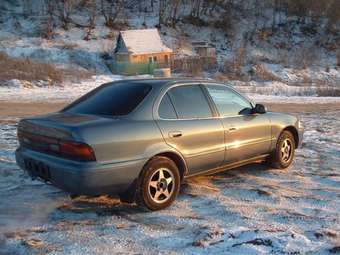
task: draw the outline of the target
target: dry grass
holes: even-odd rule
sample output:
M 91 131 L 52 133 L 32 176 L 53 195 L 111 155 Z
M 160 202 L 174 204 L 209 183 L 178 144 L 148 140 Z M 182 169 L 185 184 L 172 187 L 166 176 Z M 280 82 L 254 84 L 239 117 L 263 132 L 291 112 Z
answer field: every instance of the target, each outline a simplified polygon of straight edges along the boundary
M 319 49 L 314 47 L 308 48 L 302 47 L 299 49 L 295 51 L 290 57 L 291 62 L 293 66 L 294 67 L 298 69 L 305 69 L 319 62 L 320 60 Z
M 62 47 L 62 48 L 67 50 L 71 50 L 75 49 L 79 47 L 78 44 L 74 43 L 65 43 Z
M 242 68 L 244 65 L 248 56 L 247 52 L 246 47 L 240 47 L 235 49 L 234 53 L 234 57 L 232 59 L 228 59 L 224 61 L 224 64 L 221 71 L 228 76 L 230 80 L 240 80 L 245 81 L 249 80 L 249 78 L 247 74 L 243 72 Z
M 54 83 L 61 83 L 63 80 L 63 72 L 51 64 L 46 64 L 38 63 L 34 62 L 29 59 L 25 59 L 15 58 L 9 57 L 7 54 L 0 52 L 0 80 L 7 80 L 16 79 L 29 81 L 44 80 L 50 80 Z
M 52 86 L 55 85 L 59 85 L 67 78 L 78 78 L 83 79 L 88 78 L 93 74 L 86 71 L 59 69 L 55 65 L 47 63 L 38 63 L 28 58 L 14 58 L 7 55 L 6 53 L 0 52 L 0 81 L 4 81 L 14 79 L 22 80 L 30 82 L 39 81 L 48 81 L 48 84 Z
M 54 27 L 53 18 L 51 17 L 49 17 L 46 22 L 45 22 L 41 28 L 41 29 L 40 33 L 42 38 L 49 39 L 53 38 L 55 34 L 54 31 Z
M 229 76 L 225 74 L 220 72 L 216 72 L 213 77 L 214 80 L 219 81 L 224 81 L 229 80 L 230 77 Z
M 340 89 L 338 88 L 332 87 L 326 86 L 328 87 L 319 87 L 316 92 L 318 96 L 329 97 L 340 97 Z
M 255 77 L 263 81 L 279 81 L 280 79 L 272 73 L 269 71 L 267 69 L 263 64 L 256 64 L 252 66 L 252 72 Z

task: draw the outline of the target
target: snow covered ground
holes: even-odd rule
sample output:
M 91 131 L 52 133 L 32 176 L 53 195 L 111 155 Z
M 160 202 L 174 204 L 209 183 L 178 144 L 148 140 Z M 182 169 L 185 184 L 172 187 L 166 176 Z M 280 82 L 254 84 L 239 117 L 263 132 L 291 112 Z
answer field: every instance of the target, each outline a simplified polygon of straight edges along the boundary
M 5 84 L 0 85 L 0 101 L 11 101 L 20 99 L 20 101 L 27 102 L 51 101 L 71 101 L 97 87 L 105 83 L 125 79 L 144 78 L 151 77 L 147 75 L 130 76 L 126 77 L 118 75 L 97 75 L 88 80 L 79 81 L 78 83 L 72 82 L 65 83 L 63 86 L 41 87 L 25 88 L 21 80 L 11 80 L 8 86 Z
M 196 177 L 187 181 L 174 205 L 168 209 L 157 212 L 146 212 L 130 205 L 121 204 L 117 200 L 103 197 L 93 199 L 83 198 L 72 200 L 63 192 L 48 185 L 28 179 L 15 163 L 14 152 L 17 145 L 16 134 L 16 124 L 18 120 L 9 116 L 0 122 L 0 254 L 110 254 L 114 253 L 171 254 L 236 254 L 266 254 L 271 252 L 278 254 L 324 254 L 340 252 L 340 112 L 330 110 L 320 113 L 305 113 L 300 116 L 306 129 L 303 146 L 297 153 L 295 163 L 288 170 L 276 170 L 255 164 L 211 176 Z
M 149 78 L 153 76 L 147 75 L 129 76 L 129 77 L 117 75 L 97 75 L 88 80 L 80 81 L 79 83 L 71 82 L 64 84 L 64 86 L 42 87 L 25 88 L 20 80 L 11 80 L 8 86 L 0 83 L 0 101 L 16 101 L 19 97 L 21 102 L 33 102 L 55 101 L 70 102 L 100 85 L 105 83 L 124 79 L 145 78 Z M 230 81 L 225 83 L 235 88 L 249 96 L 253 101 L 268 102 L 274 102 L 307 103 L 333 103 L 340 102 L 340 97 L 319 97 L 311 87 L 306 88 L 299 86 L 288 86 L 285 84 L 278 82 L 248 82 Z

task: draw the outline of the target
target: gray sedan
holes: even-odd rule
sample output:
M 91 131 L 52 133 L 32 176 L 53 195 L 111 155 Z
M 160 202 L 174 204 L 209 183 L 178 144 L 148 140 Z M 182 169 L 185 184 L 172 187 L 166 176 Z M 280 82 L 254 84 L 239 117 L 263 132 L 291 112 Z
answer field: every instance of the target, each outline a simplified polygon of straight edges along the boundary
M 37 177 L 56 186 L 74 195 L 99 195 L 104 194 L 119 195 L 122 201 L 135 202 L 152 210 L 162 209 L 173 203 L 179 192 L 181 182 L 186 178 L 200 174 L 210 174 L 257 161 L 263 161 L 276 168 L 287 168 L 293 161 L 295 149 L 301 144 L 303 127 L 297 117 L 281 113 L 267 112 L 263 105 L 254 103 L 230 87 L 216 82 L 203 80 L 145 79 L 143 80 L 127 80 L 104 84 L 80 98 L 59 112 L 21 120 L 18 126 L 18 137 L 20 145 L 16 152 L 16 158 L 18 165 L 33 177 Z

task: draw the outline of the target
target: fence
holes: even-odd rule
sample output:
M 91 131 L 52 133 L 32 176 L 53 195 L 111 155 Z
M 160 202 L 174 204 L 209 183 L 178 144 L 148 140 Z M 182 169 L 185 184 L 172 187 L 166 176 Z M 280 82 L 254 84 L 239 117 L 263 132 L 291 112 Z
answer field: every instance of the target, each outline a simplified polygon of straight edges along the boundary
M 190 57 L 180 58 L 174 59 L 172 67 L 175 73 L 176 72 L 181 72 L 194 74 L 198 74 L 202 72 L 202 71 L 206 71 L 211 70 L 217 68 L 217 62 L 215 57 L 207 57 L 194 56 Z
M 190 73 L 194 75 L 199 73 L 217 68 L 217 62 L 215 57 L 209 57 L 191 56 L 193 57 L 178 58 L 173 60 L 169 63 L 160 62 L 144 63 L 132 63 L 124 61 L 111 61 L 107 64 L 112 72 L 115 74 L 129 75 L 148 74 L 154 74 L 154 69 L 163 68 L 168 68 L 170 67 L 176 72 Z
M 165 63 L 156 62 L 150 63 L 133 63 L 121 61 L 113 61 L 107 64 L 112 72 L 115 74 L 129 75 L 148 74 L 152 74 L 154 73 L 154 69 L 161 68 L 170 67 L 170 65 Z

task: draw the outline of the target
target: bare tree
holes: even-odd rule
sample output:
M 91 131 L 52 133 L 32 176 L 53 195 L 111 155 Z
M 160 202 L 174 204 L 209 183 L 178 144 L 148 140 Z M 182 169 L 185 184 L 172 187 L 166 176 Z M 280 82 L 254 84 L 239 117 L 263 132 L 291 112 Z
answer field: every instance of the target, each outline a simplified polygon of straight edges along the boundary
M 90 16 L 88 22 L 86 34 L 84 38 L 84 40 L 90 40 L 91 35 L 92 37 L 93 29 L 95 28 L 96 24 L 97 11 L 96 4 L 95 2 L 91 2 L 91 4 L 89 6 L 90 12 Z
M 178 16 L 178 11 L 182 3 L 182 0 L 172 0 L 170 3 L 170 15 L 171 23 L 172 27 L 175 27 L 177 22 Z
M 158 19 L 159 19 L 158 24 L 159 28 L 163 23 L 164 25 L 165 14 L 167 2 L 167 0 L 159 0 L 159 6 Z
M 78 4 L 78 0 L 61 0 L 56 2 L 59 12 L 59 17 L 62 23 L 62 27 L 66 30 L 70 29 L 69 28 L 69 24 L 71 21 L 71 14 L 74 8 Z
M 104 17 L 105 21 L 105 25 L 109 27 L 114 27 L 114 24 L 116 20 L 119 16 L 124 10 L 125 5 L 125 1 L 123 0 L 101 0 L 101 10 L 102 14 Z
M 192 0 L 191 6 L 192 4 L 191 12 L 191 16 L 196 18 L 200 18 L 201 9 L 203 1 L 204 0 Z

